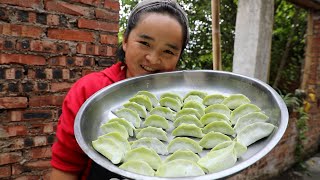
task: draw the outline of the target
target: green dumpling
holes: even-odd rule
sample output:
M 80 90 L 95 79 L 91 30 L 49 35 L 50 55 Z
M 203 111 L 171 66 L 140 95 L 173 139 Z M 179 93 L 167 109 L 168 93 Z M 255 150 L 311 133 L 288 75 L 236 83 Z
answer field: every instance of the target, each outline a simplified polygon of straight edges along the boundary
M 183 98 L 185 99 L 192 95 L 198 96 L 202 99 L 205 98 L 208 94 L 205 92 L 200 91 L 196 90 L 191 90 L 193 91 L 188 92 L 186 96 Z
M 225 141 L 231 141 L 231 138 L 226 135 L 223 134 L 219 132 L 210 132 L 204 136 L 203 137 L 198 144 L 204 148 L 209 149 L 213 148 L 218 144 Z
M 238 133 L 236 138 L 237 142 L 238 142 L 246 146 L 248 146 L 254 143 L 259 140 L 268 136 L 272 133 L 275 127 L 273 124 L 261 122 L 256 122 L 245 127 Z
M 235 109 L 241 105 L 250 103 L 251 102 L 249 98 L 242 94 L 234 94 L 230 95 L 231 96 L 225 98 L 222 102 L 222 104 L 224 104 L 230 108 L 228 109 Z
M 202 104 L 203 100 L 203 99 L 196 95 L 190 95 L 186 98 L 185 98 L 183 102 L 184 104 L 190 101 L 194 101 L 199 103 Z
M 123 118 L 127 120 L 133 124 L 135 126 L 133 127 L 139 128 L 141 123 L 141 120 L 137 112 L 134 111 L 130 109 L 126 108 L 123 108 L 115 112 L 115 115 L 120 118 Z
M 144 147 L 139 147 L 134 149 L 133 149 L 127 152 L 124 158 L 124 162 L 126 162 L 134 160 L 140 160 L 145 162 L 149 164 L 152 168 L 153 169 L 158 169 L 159 167 L 162 163 L 162 161 L 160 157 L 154 150 Z
M 261 110 L 260 108 L 253 104 L 244 104 L 240 106 L 233 110 L 231 114 L 230 120 L 232 124 L 236 124 L 238 119 L 243 116 L 250 113 L 255 112 L 260 112 Z
M 143 95 L 147 96 L 150 100 L 152 104 L 153 107 L 156 107 L 158 104 L 158 100 L 156 96 L 150 92 L 148 91 L 137 91 L 139 92 L 135 95 Z
M 177 127 L 177 128 L 172 131 L 172 135 L 175 136 L 184 136 L 193 137 L 202 138 L 203 136 L 203 132 L 202 134 L 201 128 L 200 128 L 194 124 L 188 124 L 182 123 L 182 124 Z
M 201 117 L 201 116 L 196 109 L 190 108 L 185 108 L 183 109 L 178 112 L 177 113 L 175 117 L 175 121 L 176 120 L 180 117 L 186 115 L 193 115 L 197 117 L 199 120 Z
M 131 102 L 135 102 L 143 106 L 149 111 L 151 111 L 152 107 L 152 103 L 149 97 L 144 95 L 136 95 L 128 100 Z
M 212 95 L 207 95 L 203 100 L 203 104 L 207 106 L 209 106 L 215 104 L 219 104 L 223 102 L 223 101 L 226 97 L 224 95 L 220 94 L 210 94 Z
M 170 108 L 158 106 L 154 108 L 150 111 L 150 115 L 151 115 L 155 114 L 163 117 L 169 120 L 173 121 L 174 119 L 174 113 Z
M 179 100 L 169 97 L 163 97 L 165 98 L 161 98 L 159 102 L 162 107 L 167 107 L 177 112 L 178 111 L 181 109 L 182 105 L 182 104 Z
M 261 112 L 253 112 L 248 114 L 247 114 L 243 116 L 238 119 L 236 124 L 235 124 L 234 128 L 237 133 L 242 130 L 245 126 L 252 124 L 256 122 L 265 122 L 270 118 Z
M 196 164 L 195 162 L 183 159 L 178 159 L 162 164 L 156 172 L 155 174 L 156 176 L 165 177 L 185 177 L 198 176 L 205 175 L 205 174 L 201 168 L 201 167 Z
M 142 118 L 146 118 L 147 114 L 147 112 L 145 106 L 143 106 L 137 103 L 133 102 L 128 102 L 122 105 L 124 106 L 124 107 L 132 110 L 137 112 L 140 117 Z
M 110 160 L 113 164 L 117 164 L 123 161 L 126 152 L 130 150 L 131 150 L 130 144 L 129 144 L 128 140 L 121 135 L 117 132 L 112 132 L 98 137 L 97 140 L 92 141 L 92 144 L 93 148 Z
M 161 141 L 156 138 L 148 137 L 144 137 L 142 138 L 132 142 L 131 148 L 134 149 L 134 148 L 143 147 L 151 148 L 152 149 L 156 152 L 161 155 L 167 155 L 168 153 L 167 147 Z
M 183 123 L 190 124 L 194 124 L 199 127 L 202 128 L 203 126 L 203 124 L 201 122 L 196 116 L 192 115 L 185 115 L 181 116 L 175 120 L 173 124 L 175 126 L 173 127 L 178 127 L 179 125 Z
M 164 163 L 174 160 L 179 159 L 183 159 L 192 161 L 196 163 L 200 158 L 198 155 L 193 152 L 189 150 L 179 150 L 177 151 L 176 151 L 165 159 Z
M 189 150 L 195 153 L 199 153 L 202 152 L 202 148 L 198 143 L 198 142 L 192 139 L 185 137 L 178 137 L 174 139 L 173 139 L 169 144 L 167 148 L 169 153 L 173 153 L 179 150 Z
M 174 93 L 167 92 L 162 94 L 161 93 L 160 99 L 162 99 L 168 97 L 178 100 L 181 104 L 183 102 L 182 99 L 178 94 Z
M 234 149 L 235 153 L 238 158 L 244 154 L 247 150 L 247 147 L 238 142 L 234 141 L 224 141 L 226 142 L 222 142 L 217 145 L 213 148 L 212 147 L 211 151 L 214 151 L 222 149 L 227 147 L 231 145 L 234 145 Z
M 195 101 L 190 101 L 186 102 L 183 106 L 183 110 L 185 108 L 192 108 L 197 110 L 201 117 L 202 116 L 206 113 L 205 112 L 204 109 L 205 111 L 205 109 L 203 105 Z
M 117 122 L 125 127 L 129 135 L 129 136 L 133 136 L 134 134 L 133 135 L 135 128 L 132 123 L 122 118 L 113 118 L 109 120 L 108 123 L 115 122 Z
M 100 128 L 104 134 L 107 134 L 111 132 L 117 132 L 122 136 L 127 139 L 129 136 L 129 135 L 126 128 L 124 128 L 126 127 L 117 122 L 108 122 L 104 124 L 100 127 Z
M 131 160 L 127 162 L 126 162 L 119 166 L 119 168 L 124 170 L 138 174 L 144 175 L 147 176 L 154 176 L 155 174 L 155 172 L 149 164 L 143 161 L 139 160 Z
M 236 161 L 237 161 L 237 157 L 234 151 L 234 145 L 233 145 L 228 146 L 228 147 L 214 151 L 212 151 L 208 153 L 198 161 L 198 164 L 203 168 L 206 173 L 213 173 L 221 171 L 229 168 L 235 165 Z
M 214 112 L 219 113 L 226 115 L 229 119 L 230 118 L 231 112 L 231 111 L 226 105 L 222 104 L 215 104 L 211 105 L 206 108 L 205 107 L 205 111 L 206 115 L 208 113 Z
M 151 127 L 147 127 L 142 129 L 137 133 L 136 137 L 137 139 L 141 139 L 143 137 L 153 137 L 163 141 L 168 141 L 167 133 L 162 129 L 161 128 Z
M 226 115 L 220 113 L 212 112 L 207 114 L 206 114 L 203 116 L 202 116 L 200 120 L 203 125 L 206 125 L 212 122 L 219 121 L 224 121 L 231 125 L 231 123 L 229 119 Z
M 167 120 L 164 117 L 154 114 L 146 118 L 146 119 L 143 124 L 145 128 L 146 127 L 149 126 L 161 128 L 166 130 L 169 129 L 169 124 Z
M 234 129 L 231 126 L 231 125 L 224 121 L 215 121 L 213 122 L 212 122 L 207 125 L 203 128 L 203 132 L 206 134 L 210 132 L 220 132 L 227 135 L 234 135 L 235 133 Z

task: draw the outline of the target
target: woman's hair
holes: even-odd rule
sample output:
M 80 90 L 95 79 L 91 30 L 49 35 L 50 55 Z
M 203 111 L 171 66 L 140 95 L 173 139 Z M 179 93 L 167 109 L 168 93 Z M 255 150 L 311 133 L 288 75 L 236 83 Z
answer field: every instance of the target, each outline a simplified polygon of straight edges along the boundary
M 172 17 L 178 21 L 182 28 L 183 34 L 183 41 L 181 53 L 182 54 L 189 40 L 189 26 L 187 17 L 185 13 L 176 1 L 172 0 L 144 0 L 136 5 L 134 9 L 132 11 L 129 17 L 126 30 L 125 31 L 123 36 L 124 39 L 128 38 L 128 37 L 130 33 L 136 26 L 139 22 L 140 19 L 143 14 L 149 13 L 153 13 L 166 14 Z M 117 51 L 117 56 L 120 61 L 124 62 L 125 58 L 125 53 L 123 49 L 122 44 L 120 44 Z

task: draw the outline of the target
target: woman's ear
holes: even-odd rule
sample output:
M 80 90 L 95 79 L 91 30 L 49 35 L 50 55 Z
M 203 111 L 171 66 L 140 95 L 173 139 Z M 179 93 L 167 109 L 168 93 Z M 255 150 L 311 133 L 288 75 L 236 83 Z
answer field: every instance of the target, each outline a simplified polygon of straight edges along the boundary
M 123 38 L 122 43 L 122 48 L 124 52 L 126 52 L 127 42 L 127 38 Z

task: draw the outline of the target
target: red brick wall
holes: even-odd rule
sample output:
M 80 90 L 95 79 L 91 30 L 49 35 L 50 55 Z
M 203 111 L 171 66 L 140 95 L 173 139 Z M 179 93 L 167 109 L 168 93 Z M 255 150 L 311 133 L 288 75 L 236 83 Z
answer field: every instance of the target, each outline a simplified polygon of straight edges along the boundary
M 0 0 L 0 133 L 0 179 L 40 179 L 40 177 L 48 178 L 51 153 L 51 146 L 54 140 L 57 121 L 61 111 L 61 104 L 70 86 L 80 77 L 93 71 L 97 71 L 109 66 L 115 62 L 115 53 L 117 46 L 117 38 L 119 15 L 119 1 L 113 0 Z

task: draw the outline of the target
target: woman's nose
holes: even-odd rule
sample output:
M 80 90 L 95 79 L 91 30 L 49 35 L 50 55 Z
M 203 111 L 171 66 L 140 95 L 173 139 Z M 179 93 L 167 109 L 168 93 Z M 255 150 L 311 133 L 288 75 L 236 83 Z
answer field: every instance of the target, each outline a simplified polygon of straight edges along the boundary
M 160 62 L 160 58 L 157 52 L 149 52 L 146 56 L 147 61 L 149 61 L 149 63 L 154 64 L 159 64 Z

